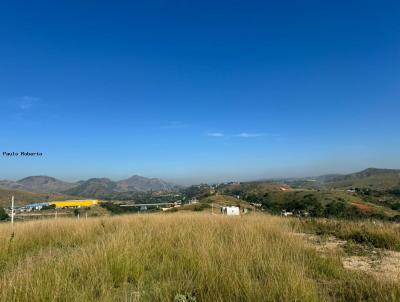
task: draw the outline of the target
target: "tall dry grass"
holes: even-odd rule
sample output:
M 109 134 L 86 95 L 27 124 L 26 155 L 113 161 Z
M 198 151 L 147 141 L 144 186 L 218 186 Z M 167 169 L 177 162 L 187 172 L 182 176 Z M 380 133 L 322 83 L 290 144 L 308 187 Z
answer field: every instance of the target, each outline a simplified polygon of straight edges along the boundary
M 381 248 L 391 250 L 400 251 L 400 224 L 387 222 L 366 220 L 352 221 L 329 219 L 309 219 L 305 220 L 293 220 L 293 225 L 301 230 L 307 231 L 321 235 L 333 235 L 339 238 L 353 241 L 357 243 L 366 244 L 377 248 Z
M 186 294 L 200 301 L 398 301 L 400 297 L 398 284 L 376 280 L 372 277 L 346 271 L 342 268 L 339 256 L 321 257 L 311 248 L 306 246 L 300 237 L 293 235 L 293 229 L 288 220 L 262 215 L 255 215 L 244 217 L 227 217 L 204 214 L 185 214 L 178 213 L 167 215 L 139 215 L 81 220 L 65 219 L 16 224 L 13 228 L 9 225 L 0 225 L 0 301 L 173 301 L 177 294 Z

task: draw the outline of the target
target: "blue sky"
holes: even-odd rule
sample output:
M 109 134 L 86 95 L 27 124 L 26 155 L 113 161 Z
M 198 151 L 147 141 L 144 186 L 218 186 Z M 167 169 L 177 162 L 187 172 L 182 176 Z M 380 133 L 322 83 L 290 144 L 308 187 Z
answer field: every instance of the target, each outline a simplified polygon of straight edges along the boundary
M 236 179 L 243 180 L 270 177 L 297 176 L 354 171 L 372 166 L 400 168 L 400 3 L 395 1 L 244 1 L 2 1 L 0 12 L 0 151 L 27 151 L 45 153 L 41 158 L 0 158 L 0 178 L 15 179 L 30 175 L 49 175 L 68 180 L 76 180 L 102 176 L 119 179 L 136 174 L 152 177 L 160 177 L 182 183 Z

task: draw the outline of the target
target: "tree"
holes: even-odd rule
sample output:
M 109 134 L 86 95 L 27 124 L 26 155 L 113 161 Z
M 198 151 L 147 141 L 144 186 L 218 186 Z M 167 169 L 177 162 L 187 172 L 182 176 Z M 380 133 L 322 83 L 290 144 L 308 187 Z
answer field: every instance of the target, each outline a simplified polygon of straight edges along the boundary
M 73 210 L 75 216 L 78 216 L 80 214 L 80 210 L 77 208 L 75 208 L 74 211 Z
M 326 205 L 325 210 L 325 216 L 329 217 L 333 216 L 334 217 L 342 217 L 345 212 L 346 208 L 346 204 L 344 202 L 340 201 L 334 201 Z
M 324 209 L 321 203 L 320 202 L 316 202 L 316 203 L 311 206 L 310 205 L 309 211 L 311 216 L 316 217 L 322 216 L 324 211 Z
M 52 205 L 44 206 L 43 205 L 42 210 L 52 210 L 56 208 L 56 207 L 53 203 Z
M 4 208 L 0 208 L 0 221 L 3 220 L 7 220 L 9 217 L 9 215 L 5 212 Z
M 400 202 L 397 202 L 393 204 L 392 203 L 391 208 L 394 210 L 400 211 Z

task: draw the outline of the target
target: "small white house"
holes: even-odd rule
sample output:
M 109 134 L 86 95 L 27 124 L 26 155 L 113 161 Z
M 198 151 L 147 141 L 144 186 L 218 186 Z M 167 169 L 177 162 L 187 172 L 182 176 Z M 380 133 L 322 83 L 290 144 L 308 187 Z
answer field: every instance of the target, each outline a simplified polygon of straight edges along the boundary
M 188 204 L 190 205 L 193 204 L 197 204 L 198 202 L 197 198 L 191 198 L 193 199 L 189 200 Z
M 293 212 L 289 212 L 285 210 L 282 210 L 281 215 L 286 217 L 291 216 L 293 216 Z
M 229 215 L 240 215 L 240 210 L 238 206 L 224 206 L 226 207 L 222 207 L 222 214 Z

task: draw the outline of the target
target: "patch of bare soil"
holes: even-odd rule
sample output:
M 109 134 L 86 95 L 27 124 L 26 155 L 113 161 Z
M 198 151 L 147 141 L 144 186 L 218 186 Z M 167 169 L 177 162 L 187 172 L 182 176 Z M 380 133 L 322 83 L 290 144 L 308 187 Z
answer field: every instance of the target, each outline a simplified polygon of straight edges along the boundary
M 346 243 L 347 241 L 343 240 L 339 240 L 339 239 L 333 236 L 330 236 L 324 237 L 316 235 L 301 233 L 295 233 L 296 236 L 299 236 L 303 238 L 314 247 L 315 247 L 317 251 L 323 252 L 327 252 L 340 251 Z
M 347 256 L 343 258 L 343 264 L 344 268 L 352 270 L 357 270 L 372 274 L 379 278 L 388 278 L 394 280 L 400 280 L 400 252 L 388 251 L 381 251 L 378 256 L 375 254 L 363 256 Z
M 393 280 L 400 280 L 400 252 L 391 251 L 373 248 L 367 248 L 361 245 L 350 243 L 344 240 L 340 240 L 334 236 L 324 237 L 309 234 L 299 233 L 297 235 L 302 237 L 318 251 L 324 254 L 335 252 L 337 252 L 342 255 L 342 262 L 345 269 L 360 271 L 376 276 L 378 278 L 387 278 Z M 356 251 L 356 255 L 354 255 L 354 251 Z

